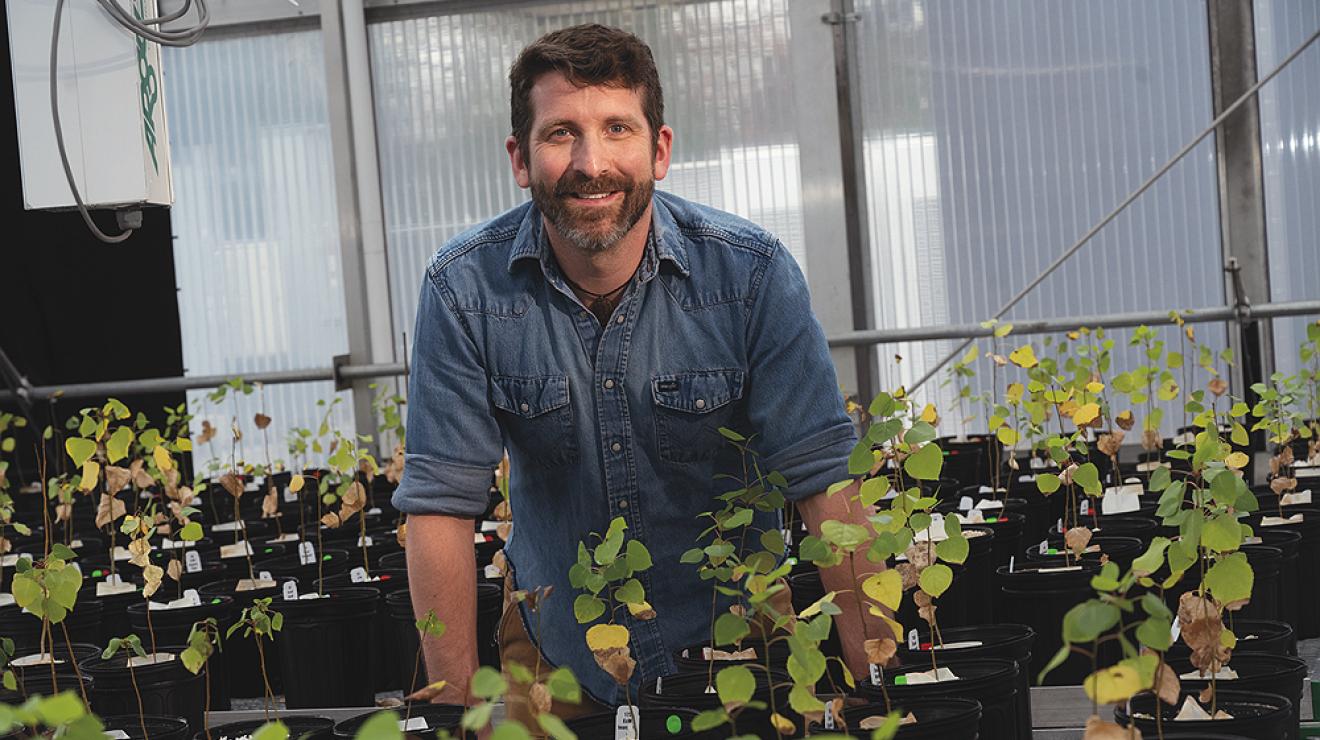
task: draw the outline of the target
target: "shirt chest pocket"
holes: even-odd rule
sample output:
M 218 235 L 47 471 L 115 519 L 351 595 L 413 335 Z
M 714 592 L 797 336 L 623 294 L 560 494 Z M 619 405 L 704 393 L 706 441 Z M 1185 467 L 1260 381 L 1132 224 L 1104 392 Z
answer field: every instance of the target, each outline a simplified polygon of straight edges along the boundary
M 563 375 L 551 375 L 534 377 L 496 376 L 491 377 L 492 402 L 498 411 L 499 421 L 506 432 L 512 445 L 529 458 L 547 467 L 552 467 L 576 460 L 578 453 L 567 377 Z
M 743 393 L 744 373 L 740 370 L 707 370 L 655 376 L 652 381 L 652 393 L 655 406 L 655 421 L 659 452 L 662 459 L 674 462 L 702 461 L 712 459 L 719 453 L 726 440 L 718 432 L 720 427 L 727 426 Z

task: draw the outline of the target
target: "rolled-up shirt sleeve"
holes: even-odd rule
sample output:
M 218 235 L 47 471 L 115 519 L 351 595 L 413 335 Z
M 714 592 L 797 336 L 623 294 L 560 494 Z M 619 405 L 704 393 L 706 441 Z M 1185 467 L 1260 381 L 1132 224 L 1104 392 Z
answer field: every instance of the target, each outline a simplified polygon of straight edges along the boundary
M 404 476 L 391 498 L 395 508 L 404 513 L 478 517 L 485 512 L 494 469 L 503 455 L 501 435 L 489 401 L 488 378 L 480 352 L 441 281 L 428 271 L 421 286 L 409 380 Z
M 825 490 L 830 484 L 848 478 L 847 459 L 856 441 L 855 429 L 845 410 L 835 371 L 822 328 L 812 312 L 805 277 L 788 251 L 779 243 L 770 262 L 762 274 L 748 320 L 748 353 L 750 382 L 747 410 L 756 436 L 753 446 L 762 457 L 762 469 L 781 473 L 788 482 L 787 499 L 797 501 Z

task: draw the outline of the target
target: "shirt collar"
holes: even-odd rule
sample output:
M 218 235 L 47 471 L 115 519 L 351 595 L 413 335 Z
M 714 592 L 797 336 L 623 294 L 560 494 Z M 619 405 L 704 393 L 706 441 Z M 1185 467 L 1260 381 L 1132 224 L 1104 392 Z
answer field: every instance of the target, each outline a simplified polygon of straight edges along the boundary
M 671 213 L 661 198 L 652 196 L 652 230 L 648 245 L 648 253 L 653 247 L 659 260 L 670 262 L 684 278 L 690 275 L 685 245 Z M 516 235 L 508 261 L 508 270 L 512 271 L 516 263 L 523 259 L 534 259 L 541 263 L 543 274 L 551 274 L 549 268 L 551 250 L 544 233 L 542 216 L 533 203 L 528 209 Z

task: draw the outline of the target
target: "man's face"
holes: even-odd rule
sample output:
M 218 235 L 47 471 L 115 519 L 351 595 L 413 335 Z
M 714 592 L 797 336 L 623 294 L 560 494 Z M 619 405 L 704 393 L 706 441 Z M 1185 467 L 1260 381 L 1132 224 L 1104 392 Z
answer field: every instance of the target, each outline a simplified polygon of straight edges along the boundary
M 537 78 L 529 96 L 534 115 L 526 153 L 511 135 L 506 143 L 517 184 L 531 190 L 532 198 L 554 234 L 569 245 L 589 253 L 609 250 L 634 228 L 649 228 L 649 224 L 638 225 L 649 211 L 655 181 L 663 178 L 669 167 L 672 131 L 665 125 L 655 138 L 646 122 L 640 93 L 626 88 L 602 86 L 577 87 L 556 71 Z

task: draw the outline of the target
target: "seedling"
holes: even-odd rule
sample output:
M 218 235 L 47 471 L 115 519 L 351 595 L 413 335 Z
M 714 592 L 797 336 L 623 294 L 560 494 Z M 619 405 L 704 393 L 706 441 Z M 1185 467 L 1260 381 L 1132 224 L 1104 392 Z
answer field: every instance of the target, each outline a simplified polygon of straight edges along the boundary
M 204 679 L 206 696 L 203 717 L 206 736 L 209 740 L 211 736 L 209 722 L 211 691 L 211 672 L 208 660 L 220 644 L 218 627 L 215 618 L 209 617 L 193 624 L 187 640 L 187 647 L 178 655 L 187 670 L 195 675 L 205 667 Z
M 149 740 L 149 735 L 145 722 L 145 711 L 133 664 L 134 657 L 145 658 L 146 654 L 143 649 L 139 638 L 135 635 L 129 635 L 122 638 L 112 638 L 101 655 L 103 659 L 108 660 L 122 651 L 125 655 L 126 665 L 130 675 L 130 681 L 134 691 L 138 707 L 138 713 L 144 740 Z M 157 657 L 153 651 L 152 660 Z
M 270 609 L 272 598 L 254 599 L 250 606 L 243 609 L 239 619 L 226 631 L 226 639 L 230 638 L 238 629 L 243 628 L 243 637 L 252 637 L 257 647 L 260 668 L 263 680 L 265 717 L 268 722 L 275 695 L 269 681 L 266 666 L 263 639 L 274 639 L 274 634 L 282 629 L 284 618 L 283 614 Z

